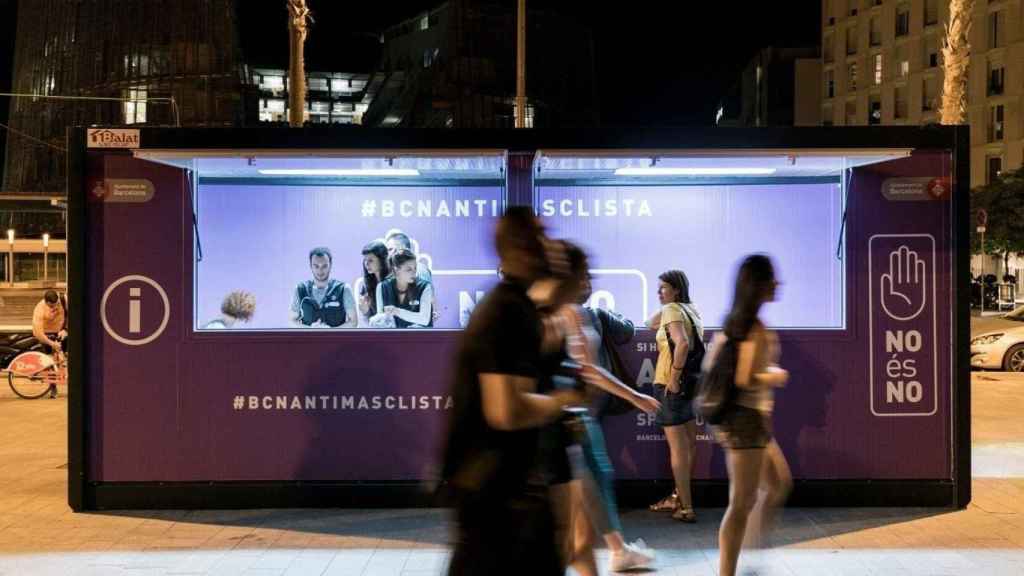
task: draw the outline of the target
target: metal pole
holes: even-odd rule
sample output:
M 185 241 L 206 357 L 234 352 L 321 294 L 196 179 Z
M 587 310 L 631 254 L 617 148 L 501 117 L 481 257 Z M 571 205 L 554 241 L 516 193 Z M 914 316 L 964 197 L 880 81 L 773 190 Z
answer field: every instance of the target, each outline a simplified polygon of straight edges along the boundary
M 515 111 L 515 128 L 526 128 L 526 16 L 526 0 L 518 0 L 517 29 L 517 65 Z
M 49 234 L 43 234 L 43 281 L 45 285 L 48 281 L 48 254 Z
M 985 301 L 986 293 L 985 262 L 986 256 L 984 239 L 985 235 L 985 231 L 983 229 L 980 233 L 981 239 L 981 253 L 982 257 L 981 262 L 981 312 L 985 312 Z

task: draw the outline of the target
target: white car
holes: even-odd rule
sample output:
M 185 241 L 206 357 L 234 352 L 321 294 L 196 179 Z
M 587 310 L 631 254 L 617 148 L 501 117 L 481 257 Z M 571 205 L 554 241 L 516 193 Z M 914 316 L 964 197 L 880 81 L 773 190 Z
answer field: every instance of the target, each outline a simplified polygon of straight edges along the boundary
M 993 369 L 1017 372 L 1024 372 L 1024 305 L 1002 316 L 977 319 L 972 322 L 972 337 L 970 347 L 972 368 Z

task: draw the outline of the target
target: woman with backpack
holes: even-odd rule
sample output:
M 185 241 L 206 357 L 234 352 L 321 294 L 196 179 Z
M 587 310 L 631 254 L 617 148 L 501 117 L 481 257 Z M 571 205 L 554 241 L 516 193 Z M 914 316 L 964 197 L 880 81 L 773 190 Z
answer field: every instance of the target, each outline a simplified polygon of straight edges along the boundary
M 663 307 L 646 322 L 648 328 L 655 330 L 658 352 L 654 382 L 655 396 L 663 405 L 656 418 L 656 423 L 662 427 L 669 445 L 671 466 L 675 485 L 673 493 L 649 508 L 653 511 L 669 511 L 675 520 L 690 523 L 696 522 L 690 487 L 696 440 L 696 426 L 692 403 L 696 379 L 703 356 L 703 327 L 700 315 L 690 299 L 688 278 L 682 270 L 668 270 L 659 276 L 658 298 Z
M 778 366 L 779 346 L 777 335 L 766 327 L 759 317 L 762 304 L 775 300 L 778 284 L 771 260 L 767 256 L 758 254 L 747 257 L 740 266 L 736 280 L 734 300 L 723 330 L 716 335 L 704 371 L 712 378 L 724 368 L 731 368 L 735 387 L 729 392 L 712 429 L 718 443 L 725 449 L 730 483 L 729 502 L 719 532 L 720 562 L 719 575 L 734 576 L 748 523 L 751 528 L 751 542 L 758 543 L 774 509 L 783 503 L 791 485 L 790 471 L 782 452 L 772 436 L 773 388 L 784 386 L 788 379 L 788 372 Z M 723 362 L 735 362 L 735 366 L 723 367 L 715 364 L 719 359 Z

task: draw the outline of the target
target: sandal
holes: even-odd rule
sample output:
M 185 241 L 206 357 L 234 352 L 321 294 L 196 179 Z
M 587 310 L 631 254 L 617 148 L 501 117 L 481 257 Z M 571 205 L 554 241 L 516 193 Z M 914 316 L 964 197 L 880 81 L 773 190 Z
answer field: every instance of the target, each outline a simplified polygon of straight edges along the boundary
M 678 506 L 673 512 L 672 519 L 686 523 L 696 523 L 696 516 L 692 507 L 686 507 Z
M 678 500 L 678 496 L 674 490 L 672 493 L 656 503 L 649 506 L 649 510 L 653 512 L 671 512 L 677 509 L 679 505 Z

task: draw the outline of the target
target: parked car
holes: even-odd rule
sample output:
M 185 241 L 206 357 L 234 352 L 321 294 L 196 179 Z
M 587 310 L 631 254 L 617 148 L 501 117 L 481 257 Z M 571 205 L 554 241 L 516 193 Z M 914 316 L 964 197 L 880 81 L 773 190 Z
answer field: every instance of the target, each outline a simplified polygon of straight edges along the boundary
M 1024 305 L 1002 316 L 979 319 L 972 323 L 972 336 L 970 348 L 972 368 L 994 369 L 1018 372 L 1024 372 Z

